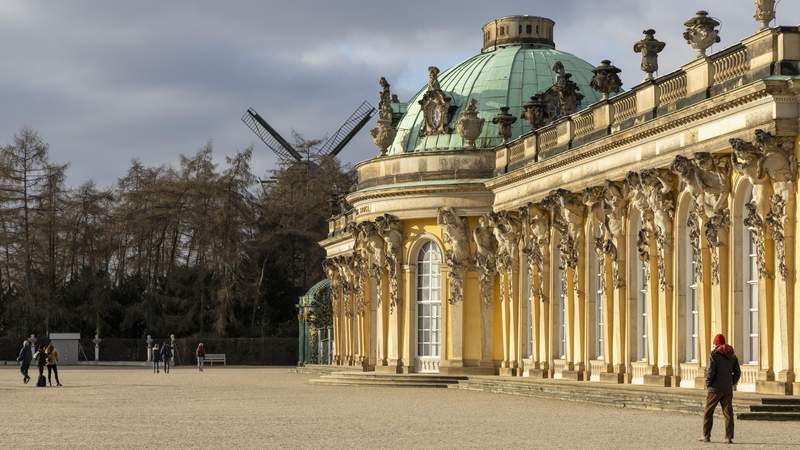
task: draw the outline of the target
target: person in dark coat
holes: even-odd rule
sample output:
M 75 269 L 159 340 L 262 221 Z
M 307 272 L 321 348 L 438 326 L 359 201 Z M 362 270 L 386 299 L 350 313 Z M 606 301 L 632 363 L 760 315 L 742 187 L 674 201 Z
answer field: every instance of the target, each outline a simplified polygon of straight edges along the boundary
M 39 345 L 37 351 L 34 355 L 34 359 L 36 363 L 39 373 L 39 379 L 43 378 L 44 369 L 46 365 L 47 361 L 47 356 L 43 345 Z
M 20 370 L 23 376 L 23 380 L 24 384 L 28 383 L 30 379 L 29 373 L 29 369 L 33 356 L 29 341 L 25 340 L 19 353 L 17 360 L 20 364 Z
M 166 342 L 161 345 L 160 357 L 163 364 L 164 373 L 169 373 L 171 359 L 172 357 L 172 349 L 169 343 Z
M 152 351 L 153 367 L 153 371 L 154 373 L 158 373 L 160 372 L 159 368 L 159 364 L 161 359 L 160 347 L 157 343 L 153 345 Z
M 703 441 L 709 442 L 713 423 L 713 417 L 717 404 L 721 405 L 725 423 L 725 433 L 726 439 L 729 444 L 733 443 L 734 431 L 734 420 L 732 403 L 733 397 L 733 389 L 739 381 L 741 374 L 739 363 L 732 346 L 727 345 L 724 335 L 718 333 L 713 340 L 714 347 L 711 353 L 707 370 L 705 384 L 708 392 L 706 402 L 703 426 Z

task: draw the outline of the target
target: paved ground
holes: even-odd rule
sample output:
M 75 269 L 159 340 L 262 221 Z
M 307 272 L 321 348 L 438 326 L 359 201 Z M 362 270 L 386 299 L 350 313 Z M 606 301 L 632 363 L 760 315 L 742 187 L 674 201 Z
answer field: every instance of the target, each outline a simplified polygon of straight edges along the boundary
M 552 400 L 545 400 L 450 389 L 405 389 L 314 386 L 306 383 L 309 376 L 290 373 L 288 368 L 212 368 L 201 374 L 189 369 L 175 369 L 171 375 L 155 375 L 146 369 L 62 368 L 63 388 L 39 388 L 23 385 L 15 368 L 0 368 L 0 448 L 46 447 L 55 448 L 278 448 L 447 448 L 470 447 L 493 448 L 710 448 L 723 446 L 698 443 L 700 418 L 674 413 L 629 410 Z M 737 431 L 739 448 L 800 448 L 800 423 L 738 422 Z M 714 428 L 713 441 L 722 442 L 721 426 Z

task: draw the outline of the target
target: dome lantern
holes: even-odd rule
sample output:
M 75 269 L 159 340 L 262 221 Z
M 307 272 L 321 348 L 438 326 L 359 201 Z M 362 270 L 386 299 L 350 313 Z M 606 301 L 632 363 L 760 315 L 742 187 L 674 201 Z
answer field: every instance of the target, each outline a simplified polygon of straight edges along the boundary
M 528 44 L 544 48 L 555 48 L 553 37 L 553 28 L 555 24 L 553 20 L 537 16 L 517 15 L 500 18 L 490 21 L 482 27 L 483 35 L 483 43 L 482 52 L 492 51 L 504 45 L 511 45 Z

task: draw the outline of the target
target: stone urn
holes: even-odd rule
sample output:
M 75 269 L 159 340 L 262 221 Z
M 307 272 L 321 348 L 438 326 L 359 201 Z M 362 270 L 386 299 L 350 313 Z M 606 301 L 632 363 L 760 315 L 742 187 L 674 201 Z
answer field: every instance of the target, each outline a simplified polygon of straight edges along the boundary
M 499 109 L 501 110 L 492 120 L 493 123 L 498 125 L 498 131 L 503 143 L 508 142 L 512 134 L 511 127 L 516 122 L 517 118 L 509 113 L 510 107 L 504 106 Z
M 775 17 L 775 0 L 755 0 L 755 9 L 756 9 L 754 17 L 760 25 L 761 30 L 769 28 L 769 24 Z
M 475 148 L 475 141 L 481 134 L 485 120 L 478 117 L 477 106 L 477 101 L 473 98 L 462 113 L 456 124 L 456 129 L 458 133 L 463 139 L 465 144 L 465 148 Z
M 683 34 L 688 44 L 698 52 L 697 58 L 705 58 L 707 49 L 715 43 L 720 42 L 719 32 L 716 28 L 721 23 L 709 16 L 707 11 L 698 11 L 695 16 L 684 23 L 686 29 Z
M 651 29 L 643 31 L 645 37 L 634 45 L 634 52 L 641 53 L 641 69 L 646 75 L 643 81 L 648 81 L 653 80 L 653 73 L 658 71 L 658 55 L 665 47 L 665 43 L 654 38 L 655 30 Z
M 370 130 L 373 142 L 379 149 L 381 156 L 385 156 L 395 137 L 397 131 L 395 127 L 393 127 L 390 120 L 385 120 L 379 119 L 376 127 Z
M 525 103 L 523 106 L 524 109 L 523 116 L 534 130 L 544 126 L 549 121 L 548 104 L 544 93 L 538 93 L 531 97 L 530 96 L 530 101 Z
M 592 71 L 594 75 L 590 83 L 591 87 L 602 94 L 602 99 L 607 101 L 610 93 L 615 93 L 620 92 L 622 84 L 619 74 L 622 70 L 612 65 L 610 60 L 603 60 L 599 66 L 598 66 Z

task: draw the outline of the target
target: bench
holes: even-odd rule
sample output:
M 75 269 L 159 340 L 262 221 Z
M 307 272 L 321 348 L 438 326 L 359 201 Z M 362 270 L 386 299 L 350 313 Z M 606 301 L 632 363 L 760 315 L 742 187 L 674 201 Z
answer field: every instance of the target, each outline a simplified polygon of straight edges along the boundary
M 213 368 L 213 363 L 216 362 L 218 363 L 221 362 L 226 366 L 226 355 L 224 354 L 206 354 L 205 357 L 205 362 L 212 366 Z

